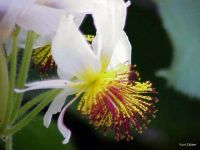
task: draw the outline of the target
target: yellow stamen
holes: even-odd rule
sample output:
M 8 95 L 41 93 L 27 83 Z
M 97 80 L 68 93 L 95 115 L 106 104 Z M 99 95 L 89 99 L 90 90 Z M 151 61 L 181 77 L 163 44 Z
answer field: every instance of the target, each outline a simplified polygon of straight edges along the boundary
M 77 108 L 81 113 L 89 118 L 94 126 L 104 128 L 111 128 L 115 131 L 117 140 L 127 138 L 127 140 L 132 139 L 130 132 L 130 127 L 136 126 L 135 127 L 138 132 L 142 132 L 142 129 L 145 129 L 148 122 L 147 118 L 153 117 L 156 111 L 154 105 L 157 99 L 151 95 L 155 94 L 155 90 L 152 88 L 152 84 L 149 82 L 140 83 L 139 73 L 132 71 L 134 70 L 129 70 L 129 66 L 122 64 L 115 68 L 111 70 L 94 74 L 87 74 L 86 82 L 85 87 L 85 91 L 81 98 L 81 99 Z

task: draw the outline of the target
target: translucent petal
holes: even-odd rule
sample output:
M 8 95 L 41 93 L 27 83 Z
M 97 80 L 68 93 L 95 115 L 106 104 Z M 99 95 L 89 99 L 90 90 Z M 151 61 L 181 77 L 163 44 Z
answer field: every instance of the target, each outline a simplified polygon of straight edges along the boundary
M 52 43 L 52 54 L 57 65 L 59 69 L 66 73 L 71 74 L 80 78 L 83 74 L 89 70 L 89 71 L 94 72 L 98 69 L 99 69 L 97 58 L 92 51 L 90 47 L 83 36 L 78 29 L 75 24 L 72 16 L 68 17 L 63 17 L 62 19 L 55 37 Z
M 126 7 L 129 7 L 131 5 L 131 1 L 127 1 L 126 3 Z
M 26 30 L 32 30 L 39 34 L 44 35 L 51 35 L 55 34 L 59 21 L 60 18 L 64 11 L 56 9 L 40 5 L 36 4 L 33 5 L 25 8 L 18 16 L 16 23 L 17 24 L 21 27 Z
M 95 5 L 93 4 L 97 2 L 93 0 L 64 0 L 66 12 L 70 14 L 77 14 L 84 13 L 86 14 L 91 13 L 92 10 L 94 6 Z
M 77 14 L 74 19 L 74 21 L 78 28 L 79 28 L 79 27 L 83 21 L 85 16 L 85 14 Z
M 64 1 L 56 0 L 37 0 L 37 3 L 42 4 L 46 6 L 47 6 L 51 7 L 65 10 L 65 14 L 73 14 L 75 15 L 75 19 L 74 19 L 78 27 L 81 23 L 82 23 L 83 19 L 87 13 L 87 12 L 91 12 L 92 5 L 91 4 L 91 0 L 62 0 Z M 78 4 L 80 5 L 77 5 Z
M 52 118 L 52 114 L 53 115 L 59 112 L 60 112 L 65 102 L 67 95 L 68 97 L 68 92 L 65 90 L 64 90 L 59 94 L 58 94 L 50 105 L 46 113 L 45 114 L 44 119 L 44 123 L 45 127 L 47 127 L 48 128 L 50 124 Z
M 70 80 L 71 77 L 73 77 L 73 75 L 65 72 L 58 68 L 57 71 L 57 75 L 58 73 L 59 78 L 65 80 L 63 79 L 67 80 Z
M 20 9 L 16 7 L 14 6 L 16 6 L 16 2 L 13 0 L 7 0 L 9 1 L 0 2 L 0 40 L 5 40 L 11 33 L 15 25 L 16 17 L 17 19 L 17 14 L 19 13 Z M 13 13 L 14 12 L 16 13 Z
M 64 8 L 64 6 L 62 5 L 64 5 L 63 1 L 57 0 L 36 0 L 36 3 L 47 6 L 54 8 Z
M 127 9 L 125 2 L 122 0 L 103 0 L 98 2 L 96 6 L 94 4 L 94 8 L 92 13 L 97 32 L 98 40 L 98 42 L 96 42 L 97 46 L 95 46 L 98 50 L 97 49 L 98 54 L 105 66 L 107 66 L 110 60 L 111 56 L 118 41 L 123 31 L 124 25 L 125 25 L 126 13 L 126 7 Z
M 36 48 L 42 47 L 46 45 L 50 44 L 52 39 L 48 36 L 38 36 L 38 37 L 34 42 L 33 46 L 34 50 Z
M 12 38 L 7 38 L 4 43 L 5 47 L 6 54 L 8 57 L 11 53 L 12 49 Z
M 119 64 L 122 63 L 126 63 L 131 64 L 131 54 L 132 48 L 129 40 L 125 32 L 124 31 L 119 41 L 116 45 L 115 49 L 111 58 L 110 65 L 109 63 L 108 69 L 111 68 L 115 67 Z
M 20 14 L 24 12 L 27 9 L 31 8 L 33 5 L 35 1 L 35 0 L 8 0 L 4 1 L 1 1 L 0 4 L 0 38 L 1 40 L 5 40 L 11 33 L 15 26 L 15 24 Z
M 51 37 L 47 36 L 43 36 L 39 35 L 34 42 L 33 46 L 33 50 L 34 49 L 45 46 L 46 45 L 51 43 Z M 25 47 L 26 41 L 27 31 L 23 29 L 21 29 L 19 34 L 18 37 L 18 47 L 24 49 Z
M 62 110 L 59 116 L 58 121 L 58 128 L 61 133 L 64 137 L 65 138 L 63 142 L 63 144 L 67 144 L 69 141 L 71 135 L 71 131 L 66 127 L 63 121 L 64 115 L 69 105 L 66 105 Z

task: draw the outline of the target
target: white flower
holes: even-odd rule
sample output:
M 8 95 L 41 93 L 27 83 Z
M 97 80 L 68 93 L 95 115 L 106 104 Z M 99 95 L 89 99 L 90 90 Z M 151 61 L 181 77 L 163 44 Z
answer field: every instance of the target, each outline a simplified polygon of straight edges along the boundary
M 57 65 L 60 79 L 56 80 L 39 81 L 27 84 L 26 85 L 27 88 L 23 90 L 16 89 L 16 92 L 23 92 L 36 89 L 53 88 L 59 88 L 64 90 L 57 96 L 50 106 L 44 117 L 44 125 L 48 128 L 53 114 L 55 114 L 61 111 L 58 120 L 58 128 L 65 138 L 64 143 L 68 143 L 71 133 L 69 129 L 67 129 L 63 122 L 63 117 L 66 110 L 72 102 L 73 103 L 80 95 L 81 99 L 77 109 L 91 120 L 92 124 L 97 127 L 112 128 L 116 133 L 116 139 L 119 140 L 124 138 L 131 139 L 129 127 L 135 125 L 138 130 L 141 131 L 145 121 L 141 121 L 141 127 L 138 123 L 138 121 L 135 115 L 143 117 L 154 113 L 150 111 L 153 105 L 154 99 L 149 96 L 142 95 L 142 93 L 152 93 L 153 91 L 150 82 L 142 83 L 138 82 L 138 73 L 130 70 L 127 64 L 131 64 L 131 47 L 128 38 L 123 30 L 125 23 L 127 5 L 121 0 L 103 0 L 98 2 L 98 7 L 94 6 L 91 10 L 97 32 L 96 31 L 96 36 L 91 45 L 88 44 L 83 35 L 77 28 L 72 15 L 62 18 L 57 32 L 52 44 L 52 54 Z M 75 94 L 75 98 L 71 101 L 63 108 L 67 95 Z
M 51 35 L 55 33 L 57 29 L 57 26 L 59 22 L 61 15 L 66 14 L 72 14 L 75 16 L 74 19 L 77 25 L 78 28 L 84 18 L 86 14 L 90 14 L 94 5 L 95 1 L 81 0 L 26 0 L 7 0 L 5 1 L 1 0 L 0 3 L 0 40 L 5 40 L 11 33 L 15 26 L 16 25 L 20 26 L 22 29 L 27 30 L 32 30 L 41 35 Z
M 33 48 L 40 47 L 48 43 L 50 43 L 55 34 L 62 15 L 67 15 L 73 11 L 75 17 L 74 17 L 77 27 L 79 27 L 83 20 L 85 16 L 86 12 L 80 11 L 83 5 L 75 5 L 75 1 L 61 0 L 8 0 L 0 2 L 0 41 L 3 41 L 5 44 L 5 48 L 8 56 L 11 52 L 11 43 L 12 39 L 8 38 L 11 33 L 14 29 L 16 24 L 22 28 L 19 35 L 18 40 L 18 47 L 23 48 L 25 47 L 26 38 L 27 30 L 31 30 L 35 31 L 39 35 L 37 39 L 34 43 Z
M 0 38 L 1 40 L 5 40 L 11 33 L 15 26 L 16 25 L 26 30 L 30 30 L 34 31 L 39 34 L 44 35 L 49 35 L 56 32 L 57 26 L 59 22 L 59 20 L 64 11 L 63 9 L 58 9 L 56 3 L 54 2 L 49 0 L 45 2 L 41 0 L 5 0 L 0 2 Z M 54 3 L 55 3 L 55 8 L 51 7 L 50 8 L 50 3 L 52 7 Z
M 86 80 L 86 76 L 92 73 L 96 73 L 100 72 L 101 64 L 102 63 L 106 65 L 112 55 L 112 51 L 116 48 L 122 47 L 125 42 L 125 50 L 118 50 L 119 54 L 121 52 L 124 56 L 124 60 L 121 62 L 130 61 L 130 55 L 131 50 L 129 42 L 126 35 L 123 31 L 126 15 L 126 7 L 124 1 L 107 0 L 103 0 L 105 1 L 99 2 L 99 6 L 95 5 L 92 9 L 95 23 L 97 30 L 97 35 L 93 43 L 92 49 L 83 36 L 77 28 L 73 20 L 73 17 L 71 16 L 67 18 L 62 18 L 57 32 L 52 44 L 52 54 L 58 67 L 58 74 L 61 80 L 54 80 L 35 82 L 27 84 L 27 89 L 21 90 L 16 89 L 17 92 L 22 92 L 35 89 L 50 88 L 64 88 L 63 92 L 57 96 L 49 108 L 44 118 L 44 122 L 45 126 L 49 126 L 52 115 L 58 112 L 60 112 L 65 100 L 67 96 L 78 92 L 83 89 L 83 88 L 88 81 Z M 61 113 L 58 123 L 58 127 L 63 134 L 66 139 L 63 143 L 67 143 L 70 135 L 69 132 L 62 132 L 65 128 L 62 124 L 62 119 L 63 113 Z M 72 76 L 78 78 L 74 81 L 69 81 Z M 106 24 L 109 20 L 110 24 L 106 26 Z M 113 59 L 113 63 L 116 63 L 114 57 Z M 115 55 L 119 55 L 116 50 Z M 103 63 L 103 59 L 105 59 L 105 63 Z M 77 85 L 76 87 L 72 86 Z

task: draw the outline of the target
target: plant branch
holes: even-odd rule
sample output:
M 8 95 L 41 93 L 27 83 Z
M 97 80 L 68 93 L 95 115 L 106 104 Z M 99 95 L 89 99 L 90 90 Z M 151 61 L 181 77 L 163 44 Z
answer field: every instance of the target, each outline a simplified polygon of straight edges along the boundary
M 19 74 L 17 82 L 16 87 L 20 89 L 20 88 L 24 88 L 24 84 L 25 84 L 27 78 L 30 65 L 31 58 L 32 54 L 32 49 L 35 37 L 36 37 L 35 33 L 31 31 L 30 30 L 27 34 L 26 45 L 25 47 L 23 56 L 21 64 L 19 71 Z M 16 97 L 14 106 L 16 106 L 13 109 L 11 116 L 11 121 L 13 122 L 15 120 L 18 113 L 19 107 L 20 107 L 23 96 L 23 92 L 22 94 L 17 94 Z
M 4 52 L 2 44 L 0 42 L 0 131 L 2 128 L 2 126 L 4 122 L 5 118 L 6 111 L 8 99 L 8 92 L 9 88 L 8 73 L 7 65 L 6 56 L 5 52 Z
M 9 91 L 7 107 L 5 121 L 4 120 L 4 125 L 5 127 L 8 123 L 9 124 L 10 117 L 13 106 L 14 91 L 16 79 L 17 61 L 17 54 L 18 50 L 17 45 L 18 40 L 17 42 L 18 37 L 17 39 L 20 29 L 21 28 L 16 28 L 15 32 L 13 32 L 12 39 L 12 50 L 11 54 L 10 69 L 9 87 Z
M 10 136 L 7 136 L 5 141 L 6 145 L 6 150 L 12 150 L 12 135 L 8 135 Z
M 49 92 L 48 96 L 37 106 L 27 115 L 15 125 L 14 126 L 3 131 L 3 135 L 7 135 L 14 134 L 20 130 L 25 126 L 32 121 L 37 114 L 40 113 L 43 108 L 51 102 L 54 98 L 60 91 L 61 90 L 52 90 L 54 91 Z

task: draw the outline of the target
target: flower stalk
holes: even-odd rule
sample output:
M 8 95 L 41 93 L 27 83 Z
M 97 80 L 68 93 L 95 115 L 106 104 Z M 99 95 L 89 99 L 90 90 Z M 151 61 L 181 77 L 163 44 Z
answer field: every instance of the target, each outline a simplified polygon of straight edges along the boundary
M 59 90 L 53 90 L 51 91 L 49 93 L 49 90 L 46 94 L 46 98 L 39 104 L 30 112 L 22 119 L 17 123 L 13 127 L 9 128 L 3 132 L 3 135 L 12 135 L 19 131 L 20 130 L 33 120 L 36 115 L 39 114 L 44 107 L 49 104 L 58 93 L 59 92 L 61 91 Z M 40 96 L 36 97 L 39 98 L 40 98 Z
M 24 53 L 21 64 L 19 71 L 19 74 L 18 79 L 16 85 L 17 88 L 23 88 L 26 81 L 28 75 L 28 71 L 30 66 L 30 64 L 32 53 L 32 49 L 34 41 L 35 37 L 36 39 L 36 34 L 34 32 L 30 31 L 27 34 L 26 47 L 25 45 Z M 12 123 L 15 120 L 18 114 L 19 107 L 20 107 L 23 96 L 23 94 L 17 94 L 15 100 L 14 104 L 15 108 L 14 106 L 11 116 Z
M 12 150 L 12 135 L 8 135 L 10 136 L 7 136 L 5 141 L 6 145 L 6 150 Z
M 1 131 L 3 123 L 5 119 L 7 105 L 8 101 L 7 102 L 8 96 L 9 87 L 8 84 L 9 86 L 8 82 L 9 84 L 8 75 L 8 71 L 6 57 L 5 50 L 4 52 L 3 46 L 4 45 L 0 44 L 0 131 Z
M 18 51 L 17 44 L 18 40 L 16 39 L 18 39 L 18 35 L 20 31 L 20 28 L 17 27 L 15 31 L 13 32 L 12 39 L 12 49 L 10 65 L 10 70 L 9 87 L 9 91 L 7 107 L 6 115 L 4 123 L 4 127 L 7 124 L 9 124 L 9 120 L 10 120 L 11 113 L 13 106 L 13 98 L 15 94 L 14 91 L 16 79 L 17 62 L 17 55 Z
M 27 33 L 26 44 L 23 54 L 18 77 L 16 73 L 18 69 L 17 67 L 18 47 L 18 35 L 21 29 L 17 28 L 12 35 L 12 51 L 10 57 L 10 62 L 7 57 L 2 44 L 0 46 L 0 85 L 0 124 L 0 136 L 5 140 L 5 146 L 6 150 L 12 150 L 12 139 L 13 135 L 24 127 L 33 120 L 36 115 L 40 113 L 43 108 L 51 102 L 60 90 L 56 90 L 48 91 L 39 95 L 39 96 L 35 97 L 26 103 L 22 107 L 21 104 L 23 98 L 23 94 L 16 94 L 14 90 L 16 86 L 17 87 L 23 88 L 27 78 L 32 54 L 32 49 L 33 45 L 36 35 L 34 32 L 30 31 Z M 33 110 L 26 114 L 26 112 L 31 109 Z

